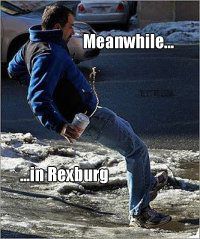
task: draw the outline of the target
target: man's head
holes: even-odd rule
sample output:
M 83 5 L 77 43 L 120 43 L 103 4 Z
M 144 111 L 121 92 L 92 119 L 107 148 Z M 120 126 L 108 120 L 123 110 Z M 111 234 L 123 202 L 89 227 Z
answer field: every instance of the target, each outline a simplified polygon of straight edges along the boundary
M 63 32 L 63 39 L 67 41 L 69 40 L 71 36 L 74 32 L 73 29 L 74 19 L 73 12 L 69 9 L 66 7 L 62 5 L 49 5 L 51 6 L 47 6 L 44 11 L 42 17 L 42 30 L 46 30 L 61 29 Z

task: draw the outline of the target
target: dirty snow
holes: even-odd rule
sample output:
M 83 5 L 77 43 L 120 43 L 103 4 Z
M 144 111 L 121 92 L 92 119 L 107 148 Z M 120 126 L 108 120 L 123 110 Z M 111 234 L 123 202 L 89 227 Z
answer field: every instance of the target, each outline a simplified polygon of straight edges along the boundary
M 117 152 L 99 145 L 95 145 L 95 151 L 93 146 L 89 142 L 87 145 L 88 151 L 79 151 L 70 146 L 55 146 L 45 145 L 30 134 L 12 134 L 2 133 L 1 154 L 1 170 L 20 171 L 27 174 L 29 167 L 32 166 L 46 170 L 48 166 L 55 166 L 58 168 L 69 169 L 77 166 L 82 169 L 98 169 L 102 167 L 108 167 L 110 179 L 108 184 L 117 185 L 126 183 L 126 167 L 124 157 Z M 168 170 L 170 176 L 173 181 L 174 177 L 178 183 L 184 187 L 194 182 L 196 184 L 197 182 L 179 178 L 178 175 L 181 170 L 179 166 L 185 162 L 198 162 L 199 156 L 199 152 L 184 150 L 179 150 L 151 149 L 149 153 L 151 160 L 151 168 L 154 173 L 164 170 Z M 85 187 L 93 183 L 85 183 Z M 70 186 L 67 182 L 63 187 Z M 59 191 L 62 186 L 59 183 Z M 90 151 L 90 146 L 94 149 Z M 79 185 L 77 185 L 77 190 L 79 190 Z
M 77 183 L 60 182 L 52 183 L 32 184 L 31 187 L 36 192 L 45 193 L 50 200 L 52 195 L 58 197 L 65 195 L 69 198 L 76 197 L 77 192 L 80 198 L 96 203 L 97 195 L 91 195 L 91 190 L 100 193 L 101 203 L 105 201 L 101 206 L 106 208 L 106 203 L 110 203 L 118 211 L 124 204 L 127 208 L 128 200 L 128 194 L 119 206 L 112 194 L 101 195 L 101 190 L 108 190 L 112 189 L 121 190 L 119 195 L 123 196 L 123 188 L 126 189 L 126 168 L 124 158 L 117 152 L 96 144 L 82 142 L 78 142 L 74 145 L 65 144 L 59 145 L 41 142 L 30 134 L 12 133 L 2 133 L 1 138 L 1 166 L 2 172 L 8 172 L 17 174 L 20 173 L 20 176 L 27 176 L 30 166 L 34 166 L 37 168 L 42 168 L 46 170 L 48 166 L 56 166 L 58 170 L 60 168 L 68 169 L 77 166 L 83 169 L 87 168 L 98 169 L 102 167 L 108 167 L 110 175 L 108 184 L 104 184 L 87 182 Z M 190 163 L 197 164 L 199 159 L 199 152 L 183 150 L 150 149 L 151 167 L 154 173 L 163 170 L 168 170 L 170 177 L 169 185 L 163 190 L 159 194 L 153 203 L 156 207 L 158 202 L 167 202 L 162 205 L 162 210 L 171 211 L 175 206 L 177 211 L 182 214 L 174 216 L 183 219 L 197 216 L 198 201 L 199 199 L 198 181 L 180 177 L 182 163 Z M 171 232 L 166 232 L 163 234 L 165 238 L 181 238 L 181 234 L 185 238 L 195 238 L 196 233 L 196 229 L 186 232 L 175 234 Z M 13 225 L 13 221 L 5 215 L 2 217 L 3 225 Z M 28 227 L 30 222 L 25 223 L 20 221 L 16 223 L 19 228 Z M 52 199 L 48 203 L 52 204 Z M 155 235 L 159 235 L 157 230 Z M 3 182 L 7 181 L 4 178 Z
M 197 21 L 188 21 L 168 22 L 156 23 L 152 23 L 144 27 L 143 29 L 135 28 L 137 20 L 136 17 L 132 17 L 130 21 L 130 30 L 128 31 L 113 30 L 109 31 L 103 31 L 98 34 L 101 35 L 105 37 L 108 36 L 119 36 L 117 35 L 126 36 L 133 36 L 137 33 L 144 35 L 148 33 L 154 33 L 156 37 L 157 36 L 161 36 L 164 37 L 166 43 L 198 43 L 199 41 L 199 22 Z

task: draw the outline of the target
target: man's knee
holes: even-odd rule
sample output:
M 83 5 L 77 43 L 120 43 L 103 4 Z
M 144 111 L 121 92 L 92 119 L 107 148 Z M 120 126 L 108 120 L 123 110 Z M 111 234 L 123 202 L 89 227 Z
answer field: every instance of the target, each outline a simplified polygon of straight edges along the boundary
M 116 117 L 117 117 L 116 113 L 115 113 L 111 110 L 105 107 L 99 107 L 95 113 L 94 116 L 100 118 L 101 120 L 101 118 L 105 120 L 108 120 L 112 122 L 116 121 Z
M 146 144 L 140 139 L 138 141 L 139 149 L 145 153 L 148 152 L 148 148 Z

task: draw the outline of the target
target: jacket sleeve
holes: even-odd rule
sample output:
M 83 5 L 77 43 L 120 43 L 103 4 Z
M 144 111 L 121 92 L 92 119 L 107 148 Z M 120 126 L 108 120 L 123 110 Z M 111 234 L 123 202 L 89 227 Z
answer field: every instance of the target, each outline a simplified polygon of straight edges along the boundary
M 52 53 L 45 54 L 36 56 L 33 61 L 32 69 L 31 74 L 31 78 L 28 90 L 28 102 L 35 116 L 36 116 L 43 126 L 58 133 L 60 133 L 63 127 L 66 122 L 62 116 L 57 109 L 53 101 L 53 94 L 56 87 L 58 81 L 63 70 L 63 66 L 62 61 L 53 56 Z
M 22 47 L 16 54 L 13 58 L 9 63 L 8 68 L 8 73 L 10 77 L 11 78 L 15 79 L 21 82 L 28 83 L 29 83 L 30 79 L 30 78 L 23 55 L 24 47 Z

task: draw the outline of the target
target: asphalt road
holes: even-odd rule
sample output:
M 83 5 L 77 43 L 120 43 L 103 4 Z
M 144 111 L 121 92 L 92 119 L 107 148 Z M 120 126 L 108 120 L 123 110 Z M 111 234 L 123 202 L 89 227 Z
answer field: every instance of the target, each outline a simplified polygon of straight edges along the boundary
M 173 49 L 155 50 L 103 50 L 99 56 L 95 59 L 81 63 L 79 66 L 88 79 L 91 67 L 97 66 L 96 88 L 99 95 L 101 105 L 108 107 L 115 111 L 119 115 L 130 121 L 134 129 L 151 148 L 185 149 L 198 150 L 198 127 L 199 123 L 198 118 L 199 89 L 198 85 L 199 77 L 199 65 L 198 46 L 177 46 Z M 23 87 L 3 76 L 2 85 L 2 132 L 31 132 L 34 136 L 45 139 L 63 139 L 59 136 L 43 128 L 35 119 L 26 101 L 26 87 Z

